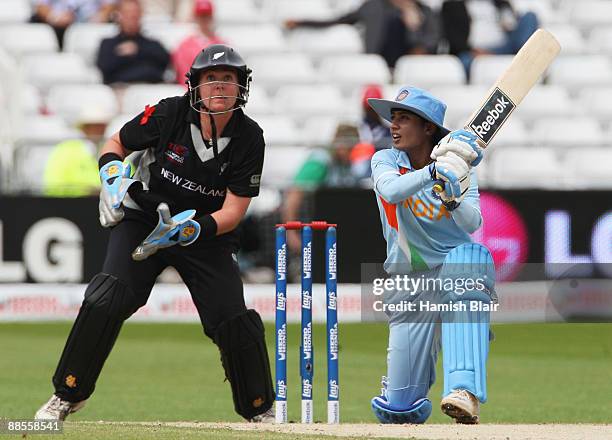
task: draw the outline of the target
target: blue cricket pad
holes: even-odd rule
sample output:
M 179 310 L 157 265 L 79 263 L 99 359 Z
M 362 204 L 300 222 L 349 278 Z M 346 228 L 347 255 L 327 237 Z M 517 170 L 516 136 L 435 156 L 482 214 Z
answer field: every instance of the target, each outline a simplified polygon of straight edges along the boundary
M 490 311 L 470 311 L 470 303 L 476 301 L 488 303 L 496 298 L 494 293 L 495 271 L 492 256 L 486 247 L 476 243 L 467 243 L 454 248 L 446 257 L 439 275 L 443 279 L 481 279 L 486 289 L 460 292 L 452 291 L 443 292 L 443 302 L 465 303 L 466 311 L 452 311 L 442 313 L 442 339 L 444 382 L 444 397 L 455 389 L 464 389 L 470 391 L 483 403 L 487 401 L 486 380 L 486 363 L 489 347 L 489 331 Z
M 386 424 L 423 424 L 427 420 L 431 413 L 432 407 L 430 400 L 426 398 L 420 399 L 408 408 L 404 409 L 398 409 L 390 406 L 383 396 L 379 396 L 372 399 L 371 404 L 374 414 L 381 423 Z
M 495 280 L 495 269 L 493 259 L 488 249 L 484 246 L 478 243 L 465 243 L 451 250 L 446 256 L 438 276 L 443 280 L 450 279 L 456 280 L 459 279 L 478 281 L 483 285 L 486 289 L 460 292 L 456 291 L 447 291 L 443 292 L 443 302 L 467 300 L 479 300 L 488 302 L 492 299 L 496 299 L 494 290 Z
M 444 389 L 443 396 L 450 394 L 452 390 L 459 389 L 468 390 L 478 398 L 480 402 L 485 403 L 487 399 L 486 376 L 486 364 L 489 348 L 489 312 L 451 312 L 450 315 L 456 318 L 456 322 L 442 322 L 442 340 L 444 383 Z

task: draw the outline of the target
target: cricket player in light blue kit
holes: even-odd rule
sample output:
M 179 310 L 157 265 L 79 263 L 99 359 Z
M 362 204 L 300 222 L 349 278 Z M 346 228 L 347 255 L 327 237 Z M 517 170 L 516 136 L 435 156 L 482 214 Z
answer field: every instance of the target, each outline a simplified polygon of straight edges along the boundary
M 441 344 L 443 354 L 444 388 L 441 410 L 459 423 L 479 423 L 479 406 L 486 401 L 486 363 L 489 345 L 489 311 L 471 310 L 468 304 L 490 304 L 496 300 L 494 289 L 495 272 L 491 255 L 485 247 L 472 241 L 470 235 L 482 225 L 476 172 L 473 168 L 481 161 L 483 153 L 473 134 L 465 130 L 450 131 L 443 126 L 446 105 L 423 89 L 406 86 L 400 88 L 394 100 L 369 99 L 369 105 L 390 124 L 393 145 L 388 149 L 378 151 L 371 159 L 372 177 L 387 246 L 387 258 L 383 267 L 390 274 L 421 274 L 446 280 L 481 279 L 480 288 L 458 290 L 444 286 L 435 292 L 421 291 L 411 297 L 412 302 L 433 297 L 442 306 L 455 304 L 456 309 L 423 314 L 387 313 L 390 326 L 386 376 L 382 382 L 382 394 L 372 399 L 372 410 L 381 423 L 425 423 L 433 407 L 427 395 L 435 379 L 435 365 Z M 437 181 L 444 182 L 444 191 L 437 195 L 432 188 Z M 462 310 L 457 304 L 465 304 Z

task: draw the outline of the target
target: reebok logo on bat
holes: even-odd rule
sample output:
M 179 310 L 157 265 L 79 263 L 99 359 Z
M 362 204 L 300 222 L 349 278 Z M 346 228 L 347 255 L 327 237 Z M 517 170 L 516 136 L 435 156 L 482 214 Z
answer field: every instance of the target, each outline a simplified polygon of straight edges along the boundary
M 516 106 L 500 89 L 496 88 L 480 111 L 469 124 L 472 131 L 487 145 L 498 130 L 505 122 Z

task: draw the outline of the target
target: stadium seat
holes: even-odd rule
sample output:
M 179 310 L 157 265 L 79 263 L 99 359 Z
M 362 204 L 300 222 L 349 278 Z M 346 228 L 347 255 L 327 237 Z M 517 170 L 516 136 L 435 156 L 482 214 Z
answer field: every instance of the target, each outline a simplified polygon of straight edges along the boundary
M 43 180 L 46 163 L 55 144 L 47 143 L 34 143 L 18 147 L 15 151 L 13 163 L 15 183 L 20 192 L 24 192 L 34 194 L 40 194 L 43 188 Z
M 511 117 L 508 121 L 499 131 L 495 136 L 488 151 L 509 146 L 522 146 L 520 147 L 528 146 L 532 144 L 529 134 L 524 122 L 518 118 Z
M 247 62 L 250 62 L 249 55 L 263 54 L 267 55 L 278 54 L 287 50 L 287 46 L 280 27 L 269 24 L 262 24 L 257 26 L 219 26 L 218 32 L 221 37 L 231 45 L 237 48 L 241 55 L 247 58 Z
M 120 109 L 123 113 L 130 114 L 134 116 L 142 112 L 146 105 L 155 105 L 161 100 L 168 97 L 185 95 L 186 90 L 183 86 L 176 84 L 135 84 L 127 87 L 122 96 L 121 101 Z
M 303 129 L 303 133 L 306 144 L 311 147 L 326 147 L 330 146 L 335 134 L 337 126 L 340 120 L 342 121 L 346 121 L 345 115 L 341 115 L 339 118 L 329 117 L 315 116 L 307 118 L 305 121 Z
M 584 29 L 588 29 L 593 26 L 602 25 L 609 25 L 612 15 L 612 3 L 608 0 L 583 0 L 581 1 L 573 1 L 570 12 L 571 20 L 576 23 Z
M 470 80 L 471 84 L 478 85 L 492 86 L 494 83 L 512 62 L 514 55 L 482 55 L 475 58 L 471 67 L 471 76 Z
M 51 26 L 42 23 L 36 24 L 25 23 L 23 24 L 13 24 L 0 26 L 0 44 L 8 50 L 8 52 L 15 56 L 20 57 L 28 54 L 51 53 L 58 51 L 58 44 L 56 36 Z
M 281 113 L 288 114 L 299 118 L 311 116 L 340 116 L 344 113 L 351 110 L 345 101 L 339 89 L 331 85 L 303 85 L 301 86 L 286 86 L 280 87 L 275 98 L 275 107 L 279 109 Z
M 547 118 L 536 122 L 531 133 L 533 141 L 536 145 L 555 147 L 572 148 L 580 148 L 592 146 L 598 146 L 604 144 L 604 134 L 601 127 L 597 121 L 590 117 L 582 116 L 583 117 L 559 118 Z
M 28 55 L 23 58 L 22 64 L 27 80 L 38 87 L 41 91 L 47 89 L 56 84 L 88 84 L 100 82 L 100 75 L 98 71 L 89 67 L 79 55 L 70 53 L 56 53 L 52 54 Z
M 54 144 L 68 138 L 79 138 L 83 137 L 81 132 L 67 124 L 63 118 L 54 115 L 50 116 L 46 115 L 29 116 L 27 123 L 22 126 L 16 142 L 19 147 L 29 144 Z
M 451 87 L 437 87 L 430 90 L 432 94 L 446 103 L 447 107 L 445 121 L 445 125 L 450 128 L 456 128 L 461 126 L 466 123 L 471 114 L 475 111 L 483 100 L 490 86 L 481 86 L 469 85 L 471 86 Z
M 592 31 L 588 40 L 587 48 L 593 52 L 593 53 L 606 54 L 609 56 L 612 55 L 612 29 L 608 26 L 597 28 Z
M 273 106 L 273 100 L 269 96 L 263 86 L 257 84 L 251 85 L 248 102 L 245 107 L 246 114 L 267 114 L 278 113 L 279 109 Z
M 253 56 L 248 58 L 247 62 L 253 71 L 254 81 L 259 86 L 263 86 L 273 92 L 283 85 L 300 84 L 306 84 L 315 82 L 317 78 L 314 68 L 310 59 L 305 54 L 294 53 L 286 54 L 272 53 L 267 55 Z
M 22 110 L 26 116 L 39 114 L 43 108 L 43 100 L 41 96 L 40 91 L 34 85 L 30 84 L 24 84 L 21 91 L 22 101 Z
M 267 145 L 278 146 L 283 147 L 287 145 L 304 145 L 303 133 L 298 127 L 296 123 L 291 117 L 282 115 L 270 115 L 266 116 L 262 115 L 258 115 L 256 120 L 260 126 L 264 131 L 264 137 Z
M 23 23 L 29 21 L 31 14 L 31 6 L 29 0 L 3 0 L 0 10 L 0 24 L 15 23 Z
M 310 149 L 306 147 L 294 146 L 286 146 L 270 147 L 266 148 L 266 161 L 265 159 L 262 175 L 262 186 L 280 188 L 286 188 L 290 186 L 297 172 L 310 153 Z
M 399 58 L 395 67 L 394 78 L 394 83 L 407 84 L 411 84 L 420 87 L 426 88 L 443 85 L 462 85 L 466 82 L 465 71 L 461 63 L 457 57 L 450 55 L 405 55 Z
M 539 85 L 531 89 L 520 105 L 515 111 L 515 115 L 512 117 L 518 116 L 527 122 L 551 116 L 569 116 L 577 113 L 576 104 L 572 101 L 566 88 L 559 86 L 551 85 L 547 86 Z
M 602 122 L 609 122 L 612 118 L 612 86 L 606 87 L 590 87 L 582 90 L 579 96 L 579 101 L 587 113 L 592 117 L 597 118 Z
M 226 24 L 234 25 L 237 24 L 255 24 L 263 22 L 266 18 L 256 6 L 253 0 L 232 0 L 230 1 L 220 1 L 215 3 L 215 21 L 222 26 Z
M 318 29 L 306 28 L 298 28 L 288 33 L 288 39 L 290 47 L 296 51 L 307 53 L 314 57 L 319 57 L 332 54 L 355 54 L 363 52 L 363 43 L 358 31 L 352 25 L 335 25 L 330 27 Z
M 129 114 L 123 113 L 114 117 L 109 123 L 106 128 L 104 135 L 105 138 L 110 138 L 113 134 L 117 132 L 121 129 L 123 125 L 135 117 L 135 114 Z
M 554 7 L 553 2 L 554 0 L 513 0 L 512 4 L 516 11 L 520 13 L 533 12 L 536 14 L 542 26 L 548 29 L 550 24 L 567 23 L 568 19 L 567 12 Z
M 333 10 L 330 6 L 327 0 L 264 0 L 262 9 L 265 15 L 274 21 L 281 23 L 289 19 L 298 19 L 296 20 L 306 19 L 323 20 L 332 18 L 334 15 Z
M 73 124 L 78 122 L 78 118 L 83 115 L 85 111 L 91 111 L 101 115 L 108 115 L 108 122 L 118 111 L 118 103 L 114 92 L 111 87 L 101 84 L 94 84 L 90 85 L 60 85 L 52 87 L 49 92 L 47 99 L 47 108 L 52 114 L 56 114 L 62 117 L 69 123 Z
M 565 55 L 577 55 L 587 53 L 589 48 L 579 29 L 575 25 L 567 24 L 559 24 L 547 27 L 547 28 L 558 40 L 562 48 L 562 53 Z
M 113 37 L 118 31 L 117 25 L 107 23 L 76 23 L 67 28 L 64 38 L 64 51 L 80 55 L 88 64 L 95 65 L 97 54 L 100 44 L 103 39 Z
M 557 58 L 550 68 L 550 83 L 562 85 L 568 87 L 583 87 L 593 85 L 612 85 L 612 62 L 608 57 L 601 55 L 591 55 L 589 56 L 571 56 L 565 57 L 561 56 Z
M 490 185 L 499 188 L 534 188 L 557 189 L 563 186 L 561 169 L 562 165 L 553 149 L 545 148 L 507 147 L 496 150 L 490 159 L 490 170 L 487 174 Z
M 349 93 L 355 87 L 362 86 L 366 84 L 383 84 L 390 81 L 390 72 L 384 60 L 381 56 L 374 54 L 355 54 L 350 55 L 327 57 L 322 60 L 318 72 L 318 77 L 321 82 L 336 84 Z
M 581 189 L 589 188 L 598 189 L 612 189 L 612 148 L 590 148 L 584 149 L 569 150 L 565 158 L 565 165 L 564 169 L 571 170 L 569 177 L 569 182 L 572 188 Z
M 161 23 L 152 23 L 143 27 L 143 34 L 150 38 L 156 39 L 165 47 L 167 51 L 172 52 L 188 36 L 196 32 L 197 28 L 194 23 Z

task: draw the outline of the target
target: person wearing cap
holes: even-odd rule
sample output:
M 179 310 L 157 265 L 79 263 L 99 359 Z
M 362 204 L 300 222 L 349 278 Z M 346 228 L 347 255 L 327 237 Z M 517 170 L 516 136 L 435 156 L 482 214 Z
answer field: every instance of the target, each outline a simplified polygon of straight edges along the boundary
M 360 143 L 352 149 L 350 158 L 352 165 L 353 174 L 363 181 L 369 182 L 371 174 L 371 170 L 370 161 L 373 154 L 378 150 L 388 147 L 392 141 L 388 125 L 374 110 L 368 103 L 368 99 L 373 98 L 383 98 L 383 91 L 381 86 L 376 84 L 365 85 L 362 91 L 361 101 L 362 117 L 358 126 Z
M 390 277 L 401 275 L 420 282 L 411 290 L 396 286 L 382 293 L 387 317 L 389 321 L 387 372 L 382 381 L 382 393 L 371 400 L 374 415 L 383 423 L 424 423 L 433 409 L 428 393 L 435 380 L 435 366 L 440 346 L 443 352 L 444 389 L 441 410 L 459 423 L 478 423 L 480 403 L 486 402 L 486 362 L 489 343 L 489 313 L 480 309 L 495 302 L 493 261 L 490 253 L 484 246 L 472 242 L 471 236 L 482 224 L 475 167 L 481 161 L 483 153 L 474 134 L 465 130 L 449 131 L 444 125 L 446 105 L 426 91 L 415 87 L 402 86 L 392 100 L 369 98 L 369 103 L 380 116 L 391 124 L 392 146 L 375 153 L 371 161 L 373 186 L 379 209 L 383 233 L 387 243 L 387 258 L 383 267 Z M 443 190 L 439 193 L 433 189 L 438 183 Z M 473 303 L 481 308 L 477 311 L 470 310 Z M 411 304 L 403 308 L 395 306 Z
M 101 225 L 111 230 L 103 269 L 91 281 L 53 377 L 54 394 L 36 413 L 36 419 L 62 420 L 83 407 L 93 392 L 101 370 L 117 338 L 124 321 L 146 303 L 158 275 L 169 265 L 175 268 L 188 288 L 200 318 L 204 332 L 219 348 L 223 367 L 231 388 L 236 412 L 247 420 L 260 422 L 273 420 L 274 393 L 262 321 L 256 310 L 247 310 L 236 255 L 239 245 L 237 226 L 244 216 L 252 198 L 259 194 L 265 144 L 262 130 L 256 122 L 245 115 L 242 109 L 248 100 L 252 72 L 237 51 L 227 45 L 212 45 L 200 52 L 193 62 L 188 77 L 189 89 L 185 95 L 167 98 L 154 105 L 149 105 L 108 139 L 102 148 L 99 163 L 101 186 L 99 212 Z M 126 160 L 127 154 L 138 166 L 134 171 Z
M 355 175 L 351 160 L 352 151 L 359 143 L 358 129 L 355 125 L 344 123 L 338 123 L 333 139 L 328 148 L 315 149 L 307 158 L 298 170 L 293 180 L 293 184 L 287 190 L 284 195 L 284 201 L 281 214 L 283 222 L 292 221 L 302 218 L 302 211 L 304 199 L 307 194 L 321 187 L 354 187 L 359 185 L 360 176 Z M 287 230 L 287 237 L 288 246 L 292 252 L 297 253 L 301 251 L 301 240 L 299 231 L 293 230 Z
M 201 50 L 212 44 L 222 44 L 225 42 L 216 35 L 214 25 L 214 12 L 213 3 L 209 0 L 195 0 L 194 4 L 193 13 L 194 20 L 198 27 L 198 32 L 185 38 L 174 51 L 172 54 L 172 64 L 176 74 L 176 82 L 180 84 L 185 84 L 186 75 L 189 70 L 194 59 Z

